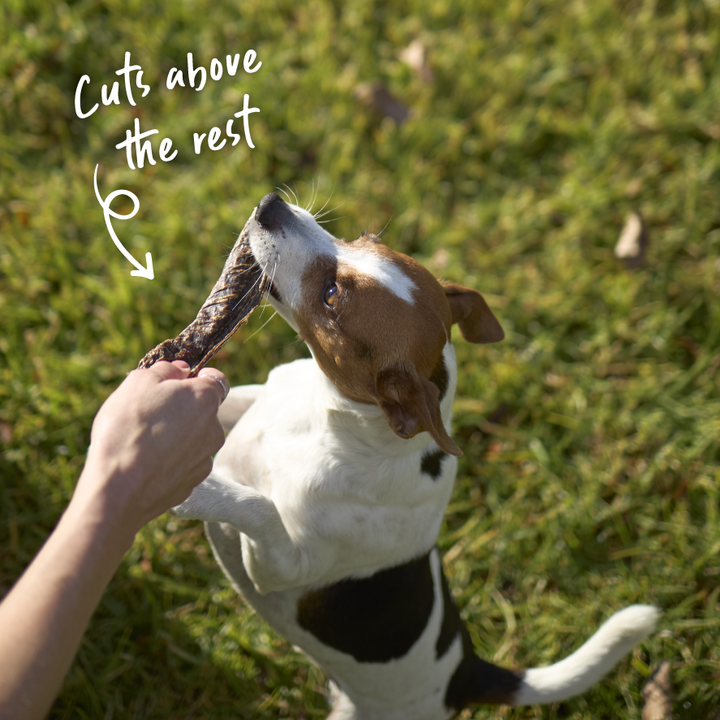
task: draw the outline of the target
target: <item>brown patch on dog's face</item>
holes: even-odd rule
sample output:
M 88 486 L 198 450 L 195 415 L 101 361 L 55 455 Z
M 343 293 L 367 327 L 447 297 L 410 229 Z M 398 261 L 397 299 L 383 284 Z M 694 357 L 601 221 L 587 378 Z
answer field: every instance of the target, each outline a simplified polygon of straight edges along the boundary
M 373 234 L 366 234 L 350 244 L 337 240 L 320 227 L 307 211 L 285 204 L 275 194 L 262 199 L 250 223 L 250 242 L 253 254 L 271 277 L 271 302 L 311 348 L 318 364 L 343 396 L 358 402 L 377 404 L 386 416 L 390 427 L 400 438 L 409 438 L 427 430 L 444 453 L 462 454 L 445 430 L 440 404 L 447 391 L 449 379 L 443 360 L 443 348 L 450 339 L 451 325 L 457 322 L 464 338 L 471 342 L 495 342 L 502 338 L 502 330 L 480 294 L 458 285 L 439 283 L 428 271 L 409 257 L 389 250 Z
M 449 379 L 442 352 L 451 335 L 451 325 L 457 321 L 465 338 L 472 342 L 494 342 L 501 338 L 502 330 L 479 293 L 457 285 L 443 284 L 417 262 L 384 246 L 375 236 L 366 235 L 349 244 L 337 242 L 338 252 L 319 255 L 304 266 L 300 279 L 300 301 L 291 312 L 300 336 L 311 348 L 316 361 L 342 395 L 354 401 L 378 405 L 386 416 L 390 427 L 399 437 L 407 439 L 427 430 L 443 452 L 458 455 L 462 454 L 445 429 L 439 403 L 446 394 Z
M 442 349 L 449 338 L 452 319 L 449 305 L 442 287 L 432 274 L 415 261 L 386 247 L 373 235 L 365 235 L 345 247 L 348 253 L 371 253 L 390 262 L 414 284 L 413 302 L 409 303 L 371 275 L 365 274 L 341 258 L 318 257 L 306 270 L 302 279 L 303 308 L 295 316 L 302 339 L 308 343 L 320 367 L 346 397 L 359 402 L 377 403 L 376 380 L 379 372 L 388 368 L 414 368 L 420 377 L 428 380 L 441 361 Z

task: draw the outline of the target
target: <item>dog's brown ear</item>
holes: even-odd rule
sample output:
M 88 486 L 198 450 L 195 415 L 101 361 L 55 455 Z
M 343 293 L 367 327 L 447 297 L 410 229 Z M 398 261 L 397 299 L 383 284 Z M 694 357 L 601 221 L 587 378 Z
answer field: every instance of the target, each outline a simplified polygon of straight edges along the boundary
M 442 284 L 445 294 L 450 306 L 453 324 L 457 323 L 464 339 L 473 343 L 491 343 L 498 342 L 504 339 L 504 333 L 501 326 L 484 299 L 477 291 L 453 283 L 443 282 Z
M 391 429 L 401 438 L 408 439 L 423 431 L 428 431 L 443 452 L 458 456 L 462 455 L 461 451 L 446 432 L 442 419 L 439 404 L 439 391 L 435 384 L 420 377 L 414 369 L 393 368 L 380 371 L 376 377 L 376 396 L 380 407 L 387 417 Z

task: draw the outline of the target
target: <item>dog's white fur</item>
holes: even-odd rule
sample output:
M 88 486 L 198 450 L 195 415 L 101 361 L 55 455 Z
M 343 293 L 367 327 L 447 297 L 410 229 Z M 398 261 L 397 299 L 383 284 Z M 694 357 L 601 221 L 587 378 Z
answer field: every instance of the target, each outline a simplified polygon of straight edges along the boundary
M 224 425 L 231 429 L 211 474 L 176 511 L 181 517 L 204 519 L 217 559 L 238 590 L 266 620 L 325 669 L 338 687 L 332 718 L 440 720 L 456 713 L 443 702 L 447 681 L 462 659 L 461 636 L 455 637 L 446 653 L 437 659 L 434 649 L 442 621 L 441 567 L 435 544 L 455 477 L 457 448 L 448 437 L 456 378 L 455 354 L 449 339 L 449 320 L 428 319 L 428 336 L 438 336 L 447 377 L 447 389 L 439 404 L 442 427 L 426 433 L 428 421 L 406 430 L 402 418 L 393 420 L 392 386 L 376 403 L 366 397 L 343 354 L 350 352 L 343 342 L 343 322 L 332 325 L 332 338 L 322 348 L 318 339 L 329 326 L 323 314 L 328 308 L 315 309 L 317 287 L 308 278 L 329 262 L 384 297 L 383 316 L 377 318 L 377 344 L 372 353 L 387 352 L 386 366 L 399 361 L 383 344 L 393 344 L 393 318 L 385 317 L 396 302 L 414 309 L 425 293 L 438 292 L 424 276 L 394 253 L 368 244 L 342 244 L 321 228 L 307 211 L 284 203 L 264 225 L 253 214 L 246 227 L 253 252 L 274 283 L 274 307 L 309 343 L 316 359 L 302 360 L 272 370 L 265 384 L 233 388 L 219 414 Z M 297 623 L 298 602 L 309 591 L 349 578 L 362 578 L 409 561 L 429 552 L 435 600 L 425 628 L 405 657 L 390 663 L 357 662 L 352 656 L 328 646 Z M 654 628 L 658 611 L 648 606 L 633 606 L 615 615 L 578 651 L 551 667 L 526 671 L 511 704 L 551 702 L 583 692 Z M 439 449 L 445 450 L 438 477 L 431 481 L 419 481 L 421 457 Z M 414 372 L 422 357 L 400 358 Z
M 265 385 L 232 388 L 228 401 L 255 399 L 231 432 L 216 458 L 212 474 L 194 490 L 189 500 L 175 511 L 182 516 L 227 523 L 241 531 L 240 540 L 248 574 L 260 594 L 334 582 L 350 575 L 359 577 L 408 559 L 434 546 L 455 476 L 456 460 L 449 457 L 443 464 L 442 478 L 430 487 L 417 483 L 417 458 L 429 443 L 421 434 L 406 441 L 389 432 L 385 415 L 377 406 L 358 403 L 342 397 L 312 359 L 302 359 L 272 370 Z M 454 359 L 453 345 L 447 344 L 445 358 Z M 452 395 L 449 391 L 444 404 L 449 417 Z

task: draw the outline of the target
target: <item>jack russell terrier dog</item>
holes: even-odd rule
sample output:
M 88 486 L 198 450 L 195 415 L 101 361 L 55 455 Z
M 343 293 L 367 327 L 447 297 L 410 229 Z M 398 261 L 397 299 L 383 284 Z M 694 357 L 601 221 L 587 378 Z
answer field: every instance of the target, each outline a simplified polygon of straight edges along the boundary
M 457 323 L 464 339 L 477 344 L 502 340 L 502 329 L 479 292 L 438 280 L 413 259 L 388 249 L 373 233 L 349 242 L 337 240 L 317 224 L 310 213 L 271 194 L 264 197 L 245 226 L 253 254 L 271 281 L 270 303 L 311 348 L 312 357 L 273 369 L 264 385 L 234 387 L 221 409 L 221 422 L 231 429 L 211 474 L 176 511 L 179 516 L 204 520 L 216 558 L 233 585 L 265 620 L 315 661 L 333 683 L 332 720 L 438 720 L 455 716 L 470 703 L 521 705 L 554 702 L 579 694 L 605 675 L 619 659 L 654 629 L 658 612 L 652 606 L 631 606 L 615 614 L 577 652 L 549 667 L 516 671 L 498 667 L 476 656 L 444 575 L 436 542 L 461 452 L 448 433 L 457 374 L 450 327 Z

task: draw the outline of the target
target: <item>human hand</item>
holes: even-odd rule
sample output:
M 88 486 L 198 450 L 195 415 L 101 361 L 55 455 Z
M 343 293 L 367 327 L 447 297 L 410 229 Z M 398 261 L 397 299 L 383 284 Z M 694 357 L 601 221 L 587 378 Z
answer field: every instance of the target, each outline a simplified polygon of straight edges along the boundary
M 148 521 L 187 498 L 194 487 L 208 475 L 212 468 L 212 456 L 224 443 L 224 434 L 217 417 L 218 408 L 230 385 L 221 371 L 204 368 L 196 378 L 189 378 L 189 369 L 183 361 L 159 362 L 150 368 L 132 371 L 100 408 L 93 423 L 88 457 L 73 498 L 74 502 L 89 502 L 100 522 L 117 521 L 133 534 Z

